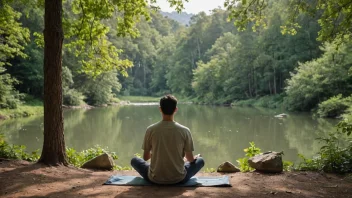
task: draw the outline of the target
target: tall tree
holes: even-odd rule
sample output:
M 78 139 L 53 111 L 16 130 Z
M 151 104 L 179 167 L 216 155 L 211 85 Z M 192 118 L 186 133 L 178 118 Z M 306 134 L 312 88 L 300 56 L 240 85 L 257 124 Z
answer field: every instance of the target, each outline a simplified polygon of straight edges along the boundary
M 99 21 L 112 17 L 115 10 L 119 11 L 122 15 L 118 17 L 118 25 L 119 35 L 131 34 L 136 35 L 134 25 L 141 15 L 145 16 L 148 20 L 150 17 L 148 10 L 148 1 L 143 0 L 123 1 L 108 1 L 82 0 L 80 1 L 73 1 L 74 12 L 80 15 L 77 21 L 72 21 L 71 25 L 72 29 L 67 33 L 72 37 L 77 34 L 81 39 L 73 43 L 79 53 L 84 47 L 82 44 L 92 44 L 88 56 L 92 61 L 83 61 L 82 63 L 87 73 L 91 73 L 96 76 L 107 70 L 117 69 L 124 73 L 130 64 L 126 62 L 112 59 L 118 57 L 118 50 L 106 40 L 106 35 L 109 29 Z M 62 50 L 64 35 L 62 27 L 62 0 L 45 0 L 44 55 L 44 141 L 41 158 L 39 162 L 50 165 L 68 165 L 66 157 L 63 122 L 62 101 Z M 176 6 L 177 11 L 183 8 L 182 0 L 168 0 L 171 6 Z M 151 0 L 150 3 L 155 3 L 155 0 Z
M 44 49 L 44 140 L 42 152 L 39 162 L 52 165 L 68 165 L 65 149 L 63 116 L 62 105 L 62 48 L 64 36 L 62 25 L 62 0 L 45 0 L 45 14 L 44 21 L 45 19 L 44 40 L 45 44 Z

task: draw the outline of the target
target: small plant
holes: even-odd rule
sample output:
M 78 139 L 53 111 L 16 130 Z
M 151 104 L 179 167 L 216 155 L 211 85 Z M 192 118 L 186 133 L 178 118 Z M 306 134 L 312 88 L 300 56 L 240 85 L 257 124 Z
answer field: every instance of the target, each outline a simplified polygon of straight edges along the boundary
M 133 170 L 132 167 L 128 166 L 124 166 L 124 167 L 116 165 L 114 165 L 113 170 L 122 171 Z
M 254 170 L 254 169 L 250 167 L 248 163 L 248 159 L 255 156 L 256 155 L 260 154 L 261 150 L 261 149 L 256 147 L 254 142 L 250 142 L 250 147 L 244 149 L 245 154 L 246 153 L 244 158 L 241 158 L 237 160 L 238 163 L 240 167 L 241 172 L 248 172 Z
M 212 168 L 206 168 L 204 172 L 207 173 L 212 173 L 216 172 L 216 169 Z
M 321 165 L 321 161 L 315 157 L 311 159 L 307 158 L 301 154 L 298 154 L 299 158 L 303 161 L 298 165 L 297 169 L 303 171 L 315 171 L 320 170 Z
M 137 153 L 135 153 L 134 156 L 140 158 L 142 157 L 141 154 Z
M 283 161 L 283 170 L 286 171 L 291 171 L 292 170 L 294 165 L 293 162 L 289 161 Z

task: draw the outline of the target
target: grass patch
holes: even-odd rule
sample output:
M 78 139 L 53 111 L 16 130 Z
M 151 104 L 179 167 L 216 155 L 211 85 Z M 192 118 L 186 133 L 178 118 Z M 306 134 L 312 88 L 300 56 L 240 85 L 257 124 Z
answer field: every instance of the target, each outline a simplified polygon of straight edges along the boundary
M 0 115 L 5 117 L 6 118 L 13 118 L 28 117 L 34 115 L 38 115 L 43 114 L 44 110 L 43 109 L 43 105 L 42 101 L 38 100 L 32 100 L 25 102 L 17 107 L 16 109 L 0 109 Z
M 122 101 L 139 102 L 159 102 L 161 97 L 157 97 L 145 96 L 121 96 L 118 98 Z

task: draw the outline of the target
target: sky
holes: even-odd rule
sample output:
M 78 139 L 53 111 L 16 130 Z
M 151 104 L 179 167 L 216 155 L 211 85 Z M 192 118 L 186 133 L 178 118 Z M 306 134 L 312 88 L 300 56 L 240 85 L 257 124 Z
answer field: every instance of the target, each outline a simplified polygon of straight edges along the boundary
M 185 9 L 182 11 L 189 13 L 196 14 L 202 11 L 207 12 L 205 13 L 210 13 L 209 11 L 219 7 L 219 6 L 223 8 L 223 5 L 225 0 L 189 0 L 189 2 L 184 3 L 184 5 Z M 175 11 L 175 9 L 170 7 L 169 2 L 168 4 L 167 0 L 158 0 L 157 3 L 157 4 L 161 9 L 163 11 L 170 12 Z

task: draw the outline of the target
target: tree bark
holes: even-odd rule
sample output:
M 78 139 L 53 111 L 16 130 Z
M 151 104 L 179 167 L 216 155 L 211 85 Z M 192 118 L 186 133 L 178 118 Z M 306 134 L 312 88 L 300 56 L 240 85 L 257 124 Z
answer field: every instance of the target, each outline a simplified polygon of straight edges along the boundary
M 278 94 L 277 93 L 277 89 L 276 80 L 276 70 L 274 66 L 274 78 L 273 82 L 274 90 L 274 95 Z
M 49 165 L 68 165 L 65 148 L 63 115 L 62 106 L 62 46 L 64 37 L 62 27 L 62 0 L 45 0 L 45 20 L 44 39 L 45 43 L 44 54 L 44 141 L 41 158 L 40 157 L 39 162 Z

